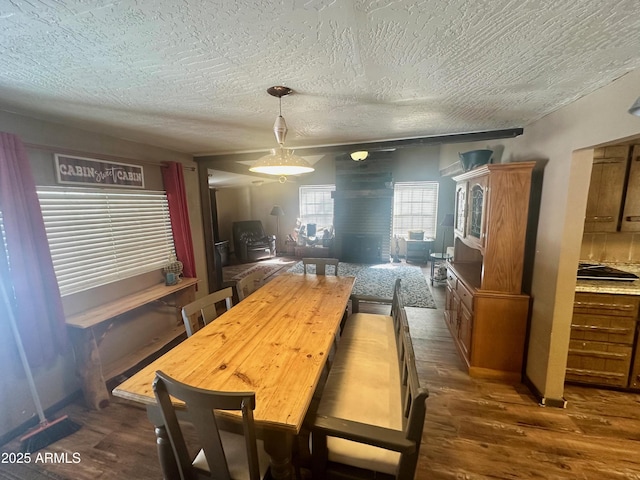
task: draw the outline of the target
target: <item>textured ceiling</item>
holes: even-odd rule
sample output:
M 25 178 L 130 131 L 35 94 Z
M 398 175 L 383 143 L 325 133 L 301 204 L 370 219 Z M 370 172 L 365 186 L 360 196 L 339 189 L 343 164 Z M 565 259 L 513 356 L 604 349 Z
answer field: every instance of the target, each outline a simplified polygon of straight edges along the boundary
M 271 85 L 286 85 L 296 92 L 283 99 L 283 114 L 289 126 L 288 147 L 351 143 L 517 127 L 521 127 L 640 67 L 638 0 L 464 0 L 430 1 L 238 0 L 222 1 L 170 0 L 76 1 L 66 0 L 7 0 L 0 2 L 0 109 L 194 154 L 260 150 L 275 146 L 272 128 L 279 102 L 265 92 Z

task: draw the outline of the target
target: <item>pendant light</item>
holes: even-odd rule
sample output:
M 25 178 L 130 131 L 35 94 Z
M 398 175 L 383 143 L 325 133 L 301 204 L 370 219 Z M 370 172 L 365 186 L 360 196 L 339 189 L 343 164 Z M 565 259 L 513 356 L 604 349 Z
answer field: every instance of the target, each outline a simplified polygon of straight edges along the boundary
M 303 158 L 295 155 L 293 150 L 288 149 L 284 147 L 285 138 L 288 130 L 281 108 L 282 97 L 292 93 L 292 89 L 282 86 L 272 86 L 266 92 L 279 99 L 279 114 L 275 121 L 273 129 L 279 147 L 272 149 L 270 154 L 262 157 L 249 169 L 252 172 L 282 176 L 299 174 L 313 172 L 314 168 Z

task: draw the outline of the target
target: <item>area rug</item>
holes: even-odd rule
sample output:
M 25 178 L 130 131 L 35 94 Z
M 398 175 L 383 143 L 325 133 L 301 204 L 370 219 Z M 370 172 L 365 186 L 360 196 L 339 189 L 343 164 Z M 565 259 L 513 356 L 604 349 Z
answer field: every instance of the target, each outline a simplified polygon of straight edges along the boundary
M 375 265 L 346 263 L 339 262 L 338 272 L 340 276 L 355 276 L 356 280 L 352 294 L 372 296 L 391 300 L 393 295 L 393 287 L 397 278 L 401 279 L 401 288 L 404 305 L 409 307 L 436 308 L 436 306 L 423 273 L 420 267 L 388 263 Z M 298 262 L 286 271 L 293 273 L 304 273 L 302 262 Z M 315 273 L 315 266 L 307 265 L 307 273 Z M 334 274 L 332 266 L 327 266 L 326 274 Z
M 241 279 L 248 275 L 257 271 L 262 273 L 265 279 L 273 275 L 283 268 L 289 267 L 295 263 L 294 261 L 285 261 L 284 259 L 275 259 L 265 260 L 252 264 L 236 265 L 223 268 L 223 281 L 236 281 Z

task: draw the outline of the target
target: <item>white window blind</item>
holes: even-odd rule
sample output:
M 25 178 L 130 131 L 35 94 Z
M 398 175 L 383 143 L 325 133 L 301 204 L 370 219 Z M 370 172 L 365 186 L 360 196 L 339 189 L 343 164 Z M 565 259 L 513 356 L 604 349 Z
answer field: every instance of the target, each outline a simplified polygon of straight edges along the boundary
M 438 202 L 438 182 L 432 181 L 422 182 L 402 182 L 394 183 L 393 226 L 393 236 L 408 238 L 408 230 L 424 230 L 424 238 L 436 238 L 436 225 Z
M 303 224 L 314 223 L 317 225 L 317 231 L 319 232 L 324 228 L 330 228 L 333 224 L 334 202 L 330 192 L 335 191 L 335 185 L 308 185 L 299 187 L 300 220 Z
M 175 251 L 166 194 L 164 192 L 100 190 L 47 187 L 37 187 L 41 207 L 55 272 L 62 295 L 67 295 L 158 269 L 164 266 L 175 257 Z

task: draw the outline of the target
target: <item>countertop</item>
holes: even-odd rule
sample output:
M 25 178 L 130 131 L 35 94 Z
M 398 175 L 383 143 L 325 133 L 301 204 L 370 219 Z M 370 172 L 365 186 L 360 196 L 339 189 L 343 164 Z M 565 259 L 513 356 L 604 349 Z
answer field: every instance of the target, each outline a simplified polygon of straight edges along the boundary
M 577 280 L 576 288 L 576 292 L 587 293 L 604 293 L 630 295 L 640 295 L 640 279 L 633 281 L 592 280 Z M 608 266 L 632 273 L 640 276 L 640 264 L 607 264 Z

